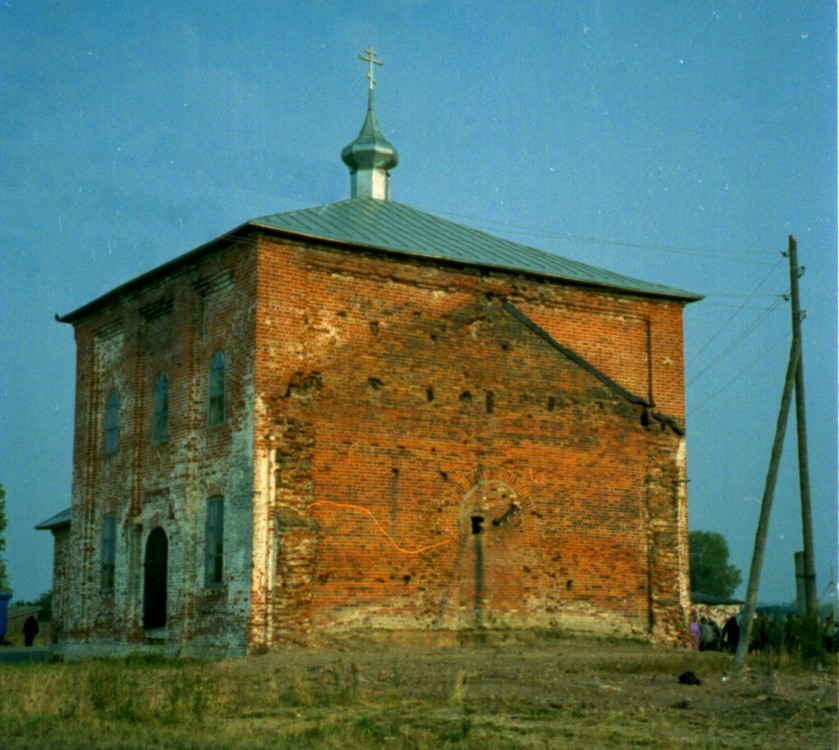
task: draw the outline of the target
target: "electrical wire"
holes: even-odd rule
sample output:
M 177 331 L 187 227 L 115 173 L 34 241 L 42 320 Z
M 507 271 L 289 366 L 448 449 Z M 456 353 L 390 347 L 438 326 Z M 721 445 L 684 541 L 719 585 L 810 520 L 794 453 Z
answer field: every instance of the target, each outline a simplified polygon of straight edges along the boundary
M 719 353 L 703 368 L 688 381 L 687 386 L 691 385 L 714 366 L 720 359 L 745 338 L 783 301 L 779 299 L 773 307 L 769 308 L 759 316 L 745 329 L 725 348 Z
M 673 245 L 644 243 L 545 230 L 457 213 L 436 211 L 439 215 L 468 220 L 485 225 L 495 226 L 503 229 L 509 234 L 538 236 L 565 241 L 631 248 L 699 257 L 704 257 L 727 261 L 771 265 L 771 261 L 767 259 L 755 260 L 731 257 L 731 253 L 743 255 L 753 255 L 765 258 L 773 251 L 753 250 L 728 250 L 726 255 L 719 250 L 692 248 Z
M 767 311 L 771 310 L 773 311 L 779 309 L 775 306 L 765 307 L 748 306 L 729 304 L 711 303 L 707 302 L 707 297 L 702 304 L 703 308 L 707 307 L 720 308 L 744 310 Z
M 766 282 L 783 260 L 781 255 L 773 266 L 761 280 L 744 301 L 726 321 L 706 342 L 693 356 L 686 366 L 687 367 L 693 364 L 708 347 L 728 326 L 754 296 L 756 293 Z
M 758 298 L 775 298 L 782 295 L 772 293 L 756 294 L 744 294 L 718 294 L 706 295 L 705 299 L 728 298 L 735 298 L 740 299 L 745 298 L 749 299 Z
M 768 348 L 764 351 L 741 370 L 730 380 L 723 386 L 714 392 L 704 400 L 701 404 L 691 409 L 692 414 L 702 411 L 704 407 L 737 381 L 749 370 L 760 361 L 777 348 L 780 344 L 789 339 L 789 334 L 786 333 L 780 337 Z

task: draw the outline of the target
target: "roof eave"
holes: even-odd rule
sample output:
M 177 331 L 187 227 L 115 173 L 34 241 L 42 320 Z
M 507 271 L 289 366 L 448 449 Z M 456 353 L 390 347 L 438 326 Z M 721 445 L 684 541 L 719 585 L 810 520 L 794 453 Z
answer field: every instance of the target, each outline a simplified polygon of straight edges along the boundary
M 35 530 L 52 530 L 65 527 L 69 527 L 71 524 L 71 508 L 67 508 L 35 526 Z
M 463 259 L 455 260 L 430 254 L 425 254 L 414 251 L 400 250 L 379 245 L 337 239 L 291 229 L 276 227 L 261 223 L 256 219 L 246 223 L 251 226 L 277 235 L 316 241 L 336 246 L 350 246 L 410 258 L 420 258 L 437 262 L 452 266 L 465 266 L 509 273 L 524 276 L 550 279 L 581 286 L 620 291 L 626 293 L 677 300 L 688 304 L 704 299 L 704 295 L 678 290 L 671 292 L 648 290 L 640 290 L 597 281 L 576 279 L 572 277 L 488 263 L 480 263 Z
M 74 324 L 88 315 L 106 306 L 120 295 L 138 288 L 159 277 L 188 264 L 196 260 L 219 244 L 232 239 L 238 235 L 244 236 L 253 227 L 249 221 L 238 227 L 146 272 L 112 289 L 106 293 L 71 312 L 64 315 L 55 314 L 56 322 Z
M 703 295 L 677 290 L 658 291 L 653 289 L 639 290 L 631 287 L 590 280 L 580 280 L 572 277 L 490 263 L 480 263 L 464 259 L 455 260 L 431 254 L 391 248 L 380 245 L 338 239 L 260 223 L 257 218 L 244 223 L 233 229 L 170 261 L 164 263 L 112 289 L 103 295 L 64 315 L 55 314 L 55 320 L 61 323 L 73 324 L 106 306 L 121 295 L 136 289 L 168 273 L 193 262 L 219 245 L 238 236 L 244 236 L 255 228 L 279 236 L 316 241 L 336 246 L 349 246 L 409 258 L 420 258 L 452 266 L 463 266 L 510 273 L 523 276 L 556 280 L 580 286 L 604 289 L 642 296 L 675 300 L 687 304 L 705 299 Z

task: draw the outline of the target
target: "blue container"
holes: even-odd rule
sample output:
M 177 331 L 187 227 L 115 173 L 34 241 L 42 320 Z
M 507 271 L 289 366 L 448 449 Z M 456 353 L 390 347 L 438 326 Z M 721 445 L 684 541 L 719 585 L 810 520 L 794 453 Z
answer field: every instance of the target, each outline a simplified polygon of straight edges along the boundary
M 5 636 L 7 627 L 7 613 L 8 601 L 12 598 L 12 594 L 0 594 L 0 641 L 2 641 Z

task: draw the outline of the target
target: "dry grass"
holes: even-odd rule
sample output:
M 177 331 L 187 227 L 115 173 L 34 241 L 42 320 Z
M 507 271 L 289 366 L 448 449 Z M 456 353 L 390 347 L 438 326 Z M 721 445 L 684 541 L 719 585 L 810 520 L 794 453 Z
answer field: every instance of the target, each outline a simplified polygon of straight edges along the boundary
M 307 649 L 299 648 L 220 663 L 174 663 L 134 660 L 44 664 L 0 665 L 0 745 L 4 748 L 227 748 L 390 748 L 423 750 L 433 748 L 673 748 L 835 748 L 837 711 L 836 664 L 815 671 L 787 656 L 751 660 L 745 673 L 725 675 L 730 658 L 719 654 L 675 652 L 633 643 L 572 639 L 547 639 L 509 634 L 490 643 L 410 644 L 358 639 Z M 687 669 L 703 678 L 698 687 L 679 686 L 676 676 Z

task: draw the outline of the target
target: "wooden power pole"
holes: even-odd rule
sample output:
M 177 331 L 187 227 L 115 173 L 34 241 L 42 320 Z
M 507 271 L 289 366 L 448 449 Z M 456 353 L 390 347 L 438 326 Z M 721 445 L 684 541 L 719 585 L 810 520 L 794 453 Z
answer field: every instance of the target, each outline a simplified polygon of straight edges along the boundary
M 743 612 L 743 618 L 734 663 L 734 669 L 741 669 L 749 646 L 757 599 L 759 582 L 777 476 L 781 457 L 796 373 L 800 358 L 799 341 L 794 338 L 792 342 L 779 413 L 762 500 L 761 507 Z
M 801 314 L 799 297 L 798 280 L 804 271 L 798 267 L 796 239 L 790 235 L 788 256 L 790 267 L 792 331 L 792 342 L 779 413 L 761 507 L 744 607 L 742 624 L 734 662 L 734 669 L 741 669 L 750 643 L 760 577 L 777 477 L 793 390 L 796 396 L 796 406 L 802 522 L 804 542 L 804 575 L 807 614 L 813 616 L 816 610 L 815 569 L 812 531 L 803 375 L 803 363 L 801 333 Z
M 803 317 L 800 307 L 798 280 L 803 274 L 804 269 L 798 266 L 796 237 L 789 235 L 790 294 L 793 340 L 797 340 L 800 353 L 795 376 L 795 390 L 800 496 L 804 554 L 803 559 L 803 573 L 806 609 L 806 614 L 811 617 L 815 616 L 817 607 L 817 599 L 809 472 L 805 406 L 805 399 L 803 365 L 803 345 L 801 331 L 801 324 Z

